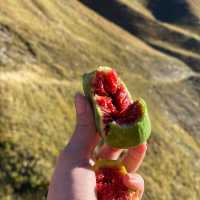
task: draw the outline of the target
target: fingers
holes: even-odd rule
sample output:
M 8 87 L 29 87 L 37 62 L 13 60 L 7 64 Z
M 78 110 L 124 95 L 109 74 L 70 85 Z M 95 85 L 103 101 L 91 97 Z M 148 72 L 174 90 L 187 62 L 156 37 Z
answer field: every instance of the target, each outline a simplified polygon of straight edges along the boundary
M 147 144 L 145 143 L 143 144 L 142 144 L 136 147 L 132 148 L 129 149 L 126 156 L 124 157 L 123 161 L 129 173 L 130 172 L 135 172 L 140 166 L 145 156 L 145 155 L 147 148 Z
M 137 193 L 133 194 L 133 195 L 132 199 L 135 200 L 138 198 L 141 199 L 144 191 L 144 181 L 142 177 L 138 174 L 127 174 L 127 175 L 123 177 L 123 183 L 129 188 L 135 191 Z
M 134 148 L 130 148 L 128 151 L 127 155 L 124 157 L 123 162 L 124 162 L 126 166 L 128 171 L 130 172 L 132 171 L 136 171 L 139 167 L 143 160 L 147 149 L 147 147 L 146 143 L 144 144 L 142 144 Z M 121 149 L 110 147 L 106 144 L 104 144 L 100 149 L 97 155 L 96 154 L 96 159 L 100 159 L 98 158 L 104 159 L 117 160 L 121 154 L 124 150 L 125 149 Z
M 82 95 L 78 93 L 75 97 L 76 116 L 77 120 L 76 128 L 74 133 L 67 148 L 70 149 L 72 153 L 76 153 L 80 156 L 87 157 L 89 157 L 92 150 L 97 144 L 99 141 L 99 137 L 96 131 L 95 123 L 92 110 L 89 103 L 86 98 Z
M 103 145 L 100 150 L 96 157 L 97 159 L 101 158 L 102 159 L 117 160 L 122 152 L 123 150 L 124 149 L 119 149 L 110 147 L 106 144 L 103 144 Z

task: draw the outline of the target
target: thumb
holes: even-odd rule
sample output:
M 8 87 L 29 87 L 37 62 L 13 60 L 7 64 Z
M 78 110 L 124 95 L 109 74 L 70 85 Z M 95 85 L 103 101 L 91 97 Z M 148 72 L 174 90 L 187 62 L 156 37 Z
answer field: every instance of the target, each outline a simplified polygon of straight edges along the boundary
M 76 115 L 77 121 L 77 126 L 82 129 L 84 129 L 84 131 L 86 131 L 86 127 L 94 125 L 93 113 L 92 112 L 91 108 L 87 99 L 82 95 L 78 93 L 77 95 L 76 93 L 75 100 Z M 94 128 L 93 126 L 92 128 Z
M 70 145 L 75 152 L 82 156 L 90 156 L 90 154 L 94 147 L 95 147 L 99 140 L 99 136 L 97 134 L 95 125 L 95 121 L 94 119 L 92 110 L 90 105 L 88 101 L 84 96 L 80 94 L 76 94 L 75 99 L 76 116 L 77 120 L 75 131 L 70 142 Z

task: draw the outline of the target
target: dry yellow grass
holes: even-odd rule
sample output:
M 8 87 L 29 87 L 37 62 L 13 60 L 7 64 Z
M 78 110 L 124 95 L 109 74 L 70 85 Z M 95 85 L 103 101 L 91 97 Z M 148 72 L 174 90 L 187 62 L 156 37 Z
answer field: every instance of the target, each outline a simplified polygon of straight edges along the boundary
M 6 0 L 0 2 L 0 114 L 0 174 L 0 199 L 5 200 L 45 199 L 45 194 L 51 173 L 55 162 L 55 158 L 60 149 L 64 147 L 72 134 L 75 121 L 73 102 L 74 93 L 81 90 L 81 75 L 85 72 L 93 69 L 99 65 L 109 65 L 115 67 L 130 89 L 134 97 L 141 96 L 148 102 L 153 128 L 152 137 L 149 142 L 149 151 L 140 172 L 145 177 L 146 191 L 144 195 L 144 200 L 167 200 L 198 199 L 199 193 L 199 170 L 198 163 L 200 152 L 198 133 L 198 123 L 199 113 L 198 94 L 195 83 L 191 81 L 191 76 L 197 76 L 190 68 L 178 59 L 171 57 L 153 49 L 144 42 L 103 18 L 77 1 L 71 0 L 67 1 L 63 0 L 54 1 L 46 0 L 42 1 L 36 0 Z M 185 50 L 180 48 L 180 53 L 185 54 Z M 169 48 L 178 48 L 171 45 Z M 25 169 L 26 176 L 23 175 Z M 186 33 L 190 36 L 190 32 Z

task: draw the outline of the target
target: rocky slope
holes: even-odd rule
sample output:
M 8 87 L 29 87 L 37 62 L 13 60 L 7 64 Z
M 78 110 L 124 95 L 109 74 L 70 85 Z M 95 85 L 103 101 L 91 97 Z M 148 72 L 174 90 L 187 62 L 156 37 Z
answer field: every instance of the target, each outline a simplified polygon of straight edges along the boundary
M 129 87 L 134 96 L 141 96 L 146 99 L 148 103 L 153 126 L 152 136 L 149 142 L 149 150 L 140 172 L 145 177 L 146 189 L 143 200 L 179 200 L 186 199 L 197 200 L 200 195 L 199 189 L 200 163 L 200 114 L 200 75 L 200 33 L 198 23 L 188 23 L 187 19 L 198 21 L 200 0 L 184 1 L 187 17 L 171 20 L 166 20 L 155 15 L 155 9 L 162 10 L 161 1 L 133 1 L 127 0 L 109 1 L 112 6 L 108 7 L 108 1 L 71 0 L 46 1 L 32 0 L 7 0 L 0 2 L 0 170 L 0 198 L 4 200 L 13 199 L 45 199 L 47 187 L 58 152 L 64 147 L 72 134 L 75 120 L 73 102 L 74 93 L 81 90 L 81 75 L 99 65 L 109 65 L 115 67 Z M 168 6 L 177 7 L 170 0 Z

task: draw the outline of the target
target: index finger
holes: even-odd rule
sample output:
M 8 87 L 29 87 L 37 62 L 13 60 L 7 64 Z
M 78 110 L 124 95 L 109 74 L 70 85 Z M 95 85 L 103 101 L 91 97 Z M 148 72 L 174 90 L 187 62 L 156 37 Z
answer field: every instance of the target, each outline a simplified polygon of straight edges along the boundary
M 108 144 L 103 144 L 98 153 L 96 157 L 97 159 L 101 158 L 100 159 L 117 160 L 118 159 L 120 155 L 123 151 L 123 149 L 114 148 L 107 145 Z
M 125 165 L 127 169 L 127 171 L 131 173 L 131 172 L 135 172 L 140 166 L 145 156 L 147 148 L 147 144 L 145 143 L 143 144 L 141 144 L 136 147 L 132 148 L 129 148 L 127 153 L 125 157 L 123 158 L 123 162 Z

